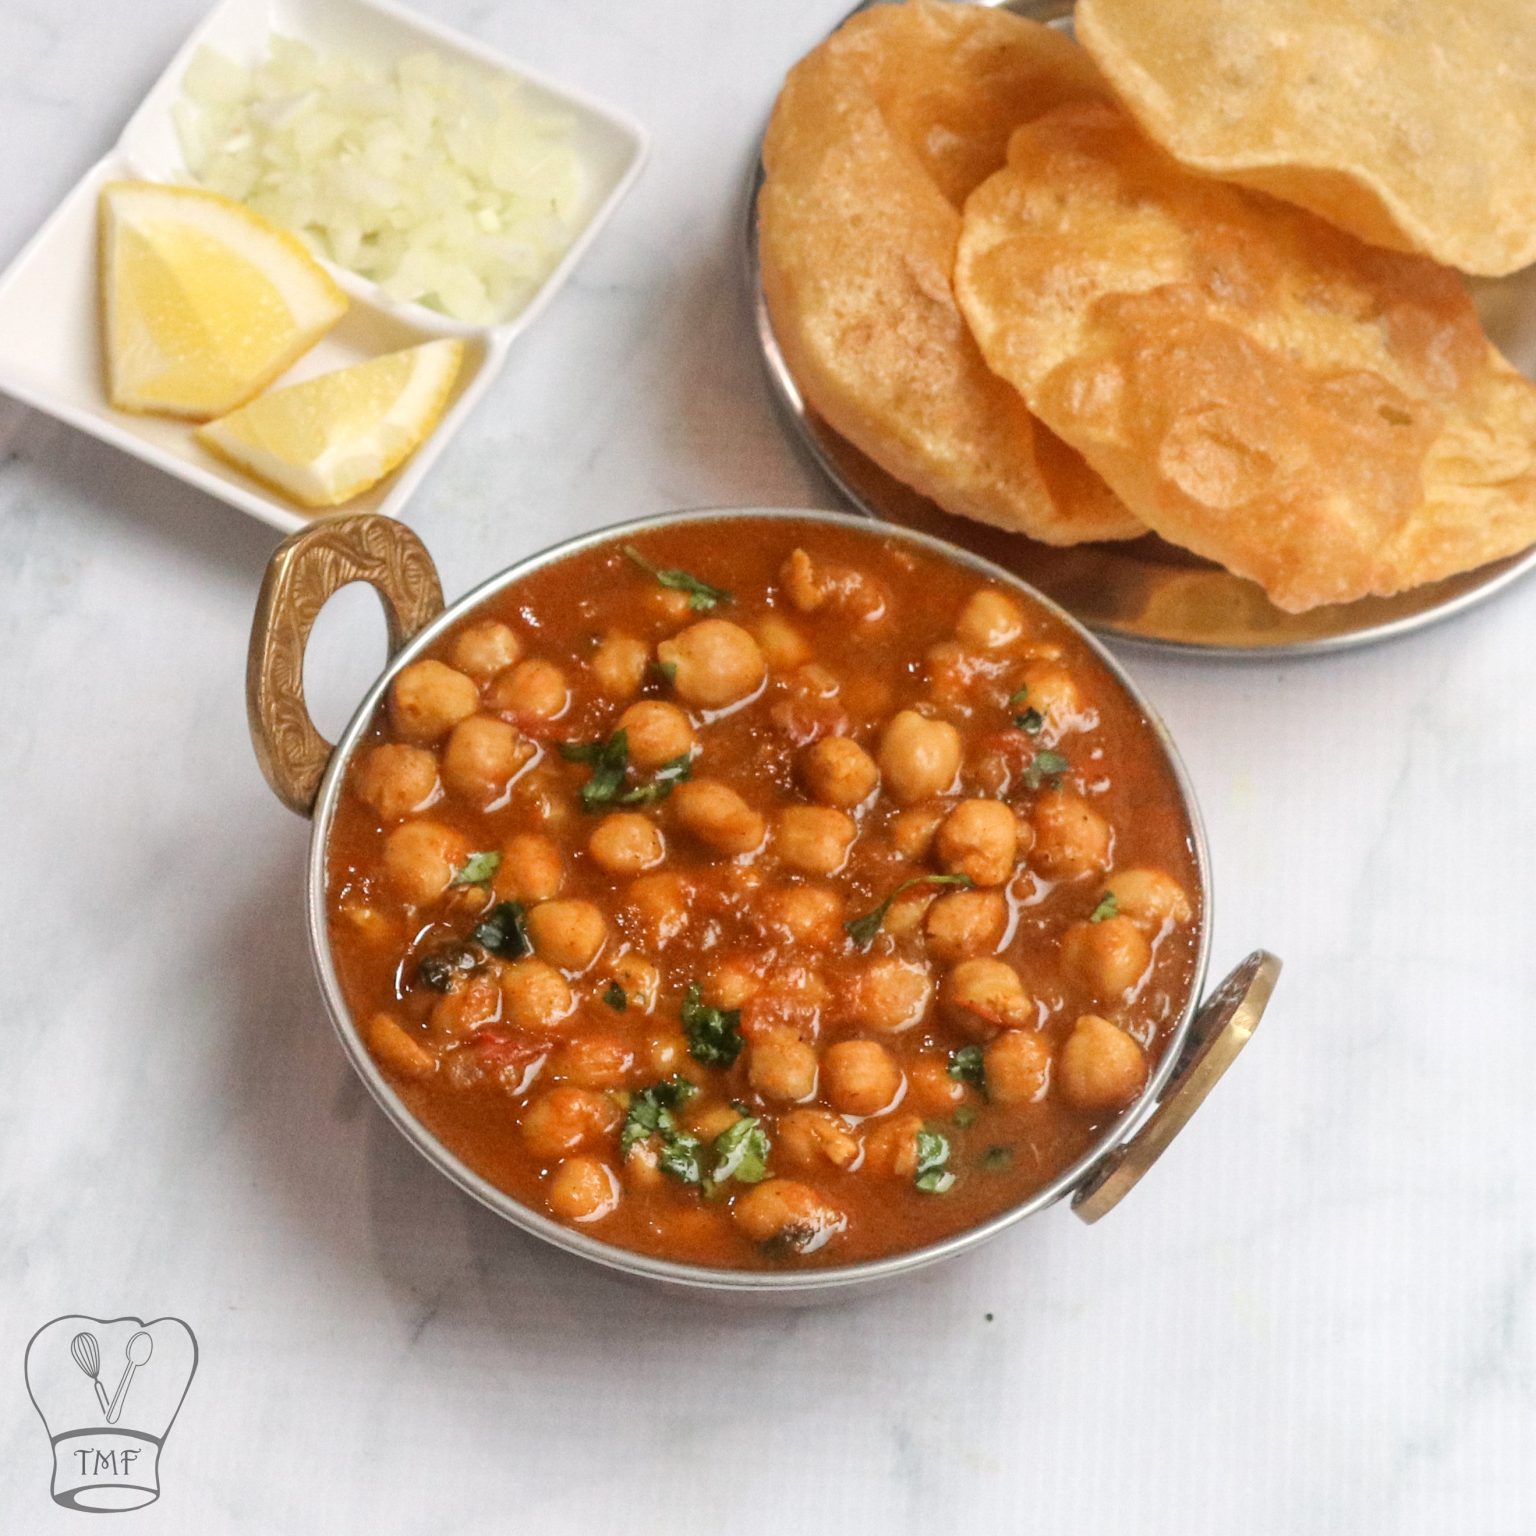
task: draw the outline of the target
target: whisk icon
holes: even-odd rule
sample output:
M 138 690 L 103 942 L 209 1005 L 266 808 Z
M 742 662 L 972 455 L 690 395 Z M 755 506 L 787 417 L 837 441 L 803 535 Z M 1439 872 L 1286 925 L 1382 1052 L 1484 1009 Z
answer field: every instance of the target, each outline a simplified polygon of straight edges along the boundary
M 147 1362 L 152 1353 L 153 1341 L 149 1334 L 141 1330 L 131 1336 L 125 1350 L 126 1366 L 110 1402 L 100 1380 L 100 1354 L 98 1340 L 94 1334 L 84 1331 L 76 1334 L 71 1342 L 71 1353 L 80 1370 L 92 1378 L 98 1400 L 109 1424 L 115 1424 L 118 1420 L 127 1390 L 137 1368 Z
M 96 1394 L 104 1415 L 109 1412 L 109 1401 L 100 1379 L 100 1357 L 98 1340 L 94 1334 L 89 1332 L 80 1332 L 75 1335 L 71 1343 L 71 1354 L 82 1372 L 93 1379 Z

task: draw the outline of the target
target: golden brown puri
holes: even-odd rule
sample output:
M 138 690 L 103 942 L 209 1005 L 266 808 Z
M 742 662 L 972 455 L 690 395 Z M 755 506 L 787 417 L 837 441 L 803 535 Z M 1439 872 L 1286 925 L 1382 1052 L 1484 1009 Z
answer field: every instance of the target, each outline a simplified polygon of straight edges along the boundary
M 1376 245 L 1422 252 L 1471 274 L 1504 275 L 1536 260 L 1536 29 L 1524 0 L 1354 0 L 1342 7 L 1333 0 L 1180 0 L 1080 0 L 1074 15 L 1076 33 L 1148 135 L 1189 166 L 1283 198 Z
M 1007 165 L 968 199 L 956 268 L 958 298 L 986 359 L 1157 533 L 1260 583 L 1275 604 L 1290 611 L 1400 591 L 1507 555 L 1536 541 L 1536 390 L 1508 368 L 1487 343 L 1459 277 L 1425 258 L 1371 248 L 1301 209 L 1187 171 L 1143 136 L 1125 113 L 1102 102 L 1062 107 L 1014 134 Z
M 920 1 L 876 8 L 850 20 L 792 70 L 776 105 L 763 148 L 767 179 L 758 202 L 762 282 L 777 341 L 806 400 L 833 428 L 884 469 L 953 512 L 1059 544 L 1133 537 L 1145 531 L 1074 452 L 1036 422 L 1015 390 L 987 369 L 955 304 L 950 282 L 963 200 L 972 187 L 1003 163 L 1009 133 L 1019 123 L 1063 101 L 1095 96 L 1104 89 L 1086 55 L 1058 33 L 999 10 Z

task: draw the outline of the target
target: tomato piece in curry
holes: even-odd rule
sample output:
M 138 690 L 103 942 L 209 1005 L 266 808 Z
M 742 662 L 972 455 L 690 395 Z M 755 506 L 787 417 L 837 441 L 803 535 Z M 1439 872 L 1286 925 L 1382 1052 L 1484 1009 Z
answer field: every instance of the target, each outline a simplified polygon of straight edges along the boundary
M 370 1050 L 411 1111 L 463 1162 L 516 1199 L 610 1243 L 692 1264 L 741 1267 L 850 1263 L 924 1246 L 1003 1212 L 1068 1169 L 1139 1095 L 1195 985 L 1202 892 L 1182 793 L 1156 733 L 1117 680 L 1067 627 L 1020 595 L 934 553 L 880 533 L 792 520 L 687 521 L 579 551 L 502 589 L 401 672 L 350 767 L 329 843 L 329 934 L 341 986 Z

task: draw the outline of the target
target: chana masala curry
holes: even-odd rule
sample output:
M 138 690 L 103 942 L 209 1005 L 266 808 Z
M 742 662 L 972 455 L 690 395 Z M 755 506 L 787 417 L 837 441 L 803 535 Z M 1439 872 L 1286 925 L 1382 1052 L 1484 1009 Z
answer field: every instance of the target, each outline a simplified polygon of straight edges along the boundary
M 790 518 L 688 521 L 580 551 L 503 588 L 401 672 L 349 768 L 328 844 L 330 941 L 344 992 L 370 1051 L 413 1113 L 460 1160 L 521 1202 L 611 1243 L 678 1261 L 735 1268 L 847 1263 L 921 1247 L 1002 1213 L 1066 1170 L 1140 1093 L 1196 983 L 1202 897 L 1190 825 L 1176 778 L 1156 733 L 1116 679 L 1068 628 L 1017 593 L 921 547 L 881 534 Z

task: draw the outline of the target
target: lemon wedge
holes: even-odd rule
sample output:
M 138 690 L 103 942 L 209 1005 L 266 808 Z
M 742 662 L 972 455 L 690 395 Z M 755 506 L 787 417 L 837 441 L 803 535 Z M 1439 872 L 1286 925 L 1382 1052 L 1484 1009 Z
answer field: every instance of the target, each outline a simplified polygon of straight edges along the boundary
M 119 409 L 205 419 L 223 414 L 255 396 L 339 320 L 348 303 L 343 293 L 295 237 L 274 227 L 238 203 L 201 190 L 130 181 L 105 184 L 100 197 L 100 267 L 109 399 Z
M 464 344 L 444 338 L 275 390 L 198 430 L 197 438 L 217 455 L 307 507 L 333 507 L 368 489 L 406 459 L 430 433 L 446 404 L 462 362 Z

